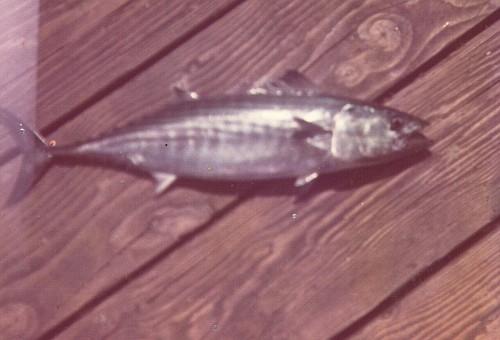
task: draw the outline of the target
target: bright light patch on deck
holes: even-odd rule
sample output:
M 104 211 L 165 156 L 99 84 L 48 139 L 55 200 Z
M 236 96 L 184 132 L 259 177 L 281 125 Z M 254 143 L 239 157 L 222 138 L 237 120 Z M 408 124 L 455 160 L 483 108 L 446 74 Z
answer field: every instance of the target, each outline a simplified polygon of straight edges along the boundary
M 15 83 L 17 89 L 22 89 L 22 91 L 11 91 L 8 96 L 4 96 L 0 105 L 10 111 L 15 113 L 21 118 L 28 122 L 34 121 L 27 115 L 35 115 L 38 50 L 39 10 L 39 0 L 26 0 L 21 2 L 17 0 L 1 0 L 0 5 L 0 87 L 5 87 L 10 88 L 10 84 Z

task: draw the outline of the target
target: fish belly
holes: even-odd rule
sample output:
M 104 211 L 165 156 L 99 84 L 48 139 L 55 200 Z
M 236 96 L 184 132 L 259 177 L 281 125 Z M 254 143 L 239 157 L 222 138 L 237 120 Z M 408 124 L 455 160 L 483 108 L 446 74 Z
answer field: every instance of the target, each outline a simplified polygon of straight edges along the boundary
M 159 146 L 147 148 L 129 155 L 130 159 L 143 160 L 137 164 L 144 170 L 152 172 L 156 171 L 171 173 L 175 175 L 202 178 L 235 179 L 260 179 L 298 176 L 317 170 L 324 158 L 322 152 L 291 138 L 272 138 L 262 135 L 248 136 L 236 138 L 223 137 L 219 135 L 218 138 L 209 138 L 201 136 L 191 139 L 174 139 L 166 142 Z

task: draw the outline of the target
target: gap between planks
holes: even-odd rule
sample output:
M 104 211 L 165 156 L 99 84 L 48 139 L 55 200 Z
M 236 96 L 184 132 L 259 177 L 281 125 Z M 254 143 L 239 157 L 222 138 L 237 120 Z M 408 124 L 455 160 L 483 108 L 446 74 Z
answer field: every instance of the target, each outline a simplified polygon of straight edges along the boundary
M 91 299 L 74 312 L 52 328 L 43 333 L 38 339 L 53 339 L 74 323 L 94 309 L 111 296 L 120 291 L 130 283 L 143 275 L 159 263 L 164 260 L 177 249 L 195 238 L 196 236 L 210 228 L 211 225 L 225 216 L 225 215 L 250 198 L 250 196 L 241 196 L 216 213 L 206 222 L 190 232 L 180 237 L 180 239 L 169 247 L 165 249 L 132 272 L 125 277 L 98 293 Z
M 333 336 L 330 339 L 343 339 L 355 335 L 372 321 L 431 278 L 456 259 L 490 235 L 500 226 L 500 214 L 472 235 L 451 250 L 447 254 L 421 270 L 391 293 L 380 303 L 360 318 Z M 103 290 L 73 313 L 52 328 L 41 335 L 38 339 L 53 339 L 63 332 L 74 323 L 132 282 L 139 278 L 165 259 L 177 249 L 190 242 L 199 235 L 209 230 L 213 224 L 254 196 L 254 190 L 249 190 L 215 214 L 212 218 L 189 233 L 183 236 L 175 243 L 158 254 L 128 275 L 111 286 Z M 246 0 L 243 0 L 226 8 L 200 24 L 164 48 L 129 72 L 111 82 L 100 91 L 81 103 L 45 128 L 42 133 L 50 134 L 74 118 L 78 114 L 121 87 L 200 32 L 227 14 Z M 419 77 L 427 72 L 497 21 L 500 16 L 500 9 L 494 12 L 453 41 L 415 70 L 403 77 L 388 89 L 376 97 L 375 101 L 382 103 L 411 84 Z M 11 150 L 6 155 L 13 154 L 16 150 Z M 0 161 L 4 160 L 6 156 L 2 155 Z
M 390 99 L 394 95 L 411 85 L 415 80 L 429 71 L 467 43 L 499 20 L 500 16 L 500 9 L 498 9 L 486 17 L 480 22 L 452 41 L 439 52 L 401 79 L 377 96 L 374 100 L 375 102 L 382 103 Z
M 213 24 L 218 21 L 247 0 L 240 0 L 232 3 L 194 26 L 188 31 L 177 38 L 146 59 L 131 70 L 116 78 L 90 96 L 56 119 L 39 132 L 43 135 L 50 135 L 66 124 L 71 121 L 81 113 L 119 89 L 142 73 L 150 68 L 173 51 Z M 13 148 L 0 155 L 0 165 L 6 164 L 19 154 L 18 148 Z
M 146 59 L 128 72 L 116 78 L 101 89 L 95 92 L 95 94 L 89 97 L 63 115 L 41 130 L 42 135 L 48 135 L 54 132 L 81 113 L 117 90 L 154 65 L 173 51 L 198 34 L 222 18 L 247 0 L 239 0 L 231 4 L 194 26 L 194 27 L 165 46 L 150 57 Z
M 374 308 L 350 325 L 331 337 L 330 340 L 339 340 L 348 338 L 362 331 L 368 324 L 387 311 L 397 303 L 403 299 L 445 268 L 464 254 L 469 250 L 483 241 L 489 236 L 493 234 L 496 230 L 500 228 L 500 214 L 496 218 L 482 227 L 468 238 L 459 244 L 442 257 L 438 259 L 434 262 L 421 270 L 390 294 Z

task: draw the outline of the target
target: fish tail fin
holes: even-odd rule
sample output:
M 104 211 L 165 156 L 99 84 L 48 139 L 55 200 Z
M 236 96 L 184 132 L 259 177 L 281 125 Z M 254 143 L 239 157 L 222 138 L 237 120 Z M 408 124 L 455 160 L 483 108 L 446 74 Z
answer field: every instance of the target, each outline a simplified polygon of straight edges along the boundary
M 44 139 L 35 131 L 31 129 L 13 114 L 0 107 L 0 122 L 8 129 L 9 133 L 15 141 L 17 146 L 23 154 L 23 161 L 14 190 L 6 203 L 10 205 L 19 201 L 30 191 L 33 186 L 41 177 L 47 168 L 51 161 L 52 155 L 50 148 Z

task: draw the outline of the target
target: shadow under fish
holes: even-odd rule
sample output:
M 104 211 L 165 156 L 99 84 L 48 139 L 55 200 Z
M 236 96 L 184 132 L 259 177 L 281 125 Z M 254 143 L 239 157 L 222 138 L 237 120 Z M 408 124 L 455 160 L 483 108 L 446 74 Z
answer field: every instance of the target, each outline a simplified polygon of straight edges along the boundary
M 295 71 L 287 71 L 283 77 L 254 88 L 243 94 L 199 99 L 197 94 L 175 89 L 176 94 L 182 99 L 154 114 L 96 138 L 73 145 L 51 147 L 40 134 L 33 130 L 6 110 L 0 109 L 0 118 L 25 156 L 15 189 L 9 200 L 11 204 L 23 198 L 53 162 L 66 162 L 70 160 L 113 167 L 150 175 L 156 181 L 156 194 L 164 192 L 178 177 L 199 180 L 250 182 L 294 178 L 296 187 L 303 187 L 314 181 L 321 174 L 342 172 L 391 162 L 396 159 L 427 150 L 432 143 L 420 131 L 429 124 L 425 121 L 394 109 L 368 104 L 351 99 L 331 96 L 323 93 L 310 81 Z

